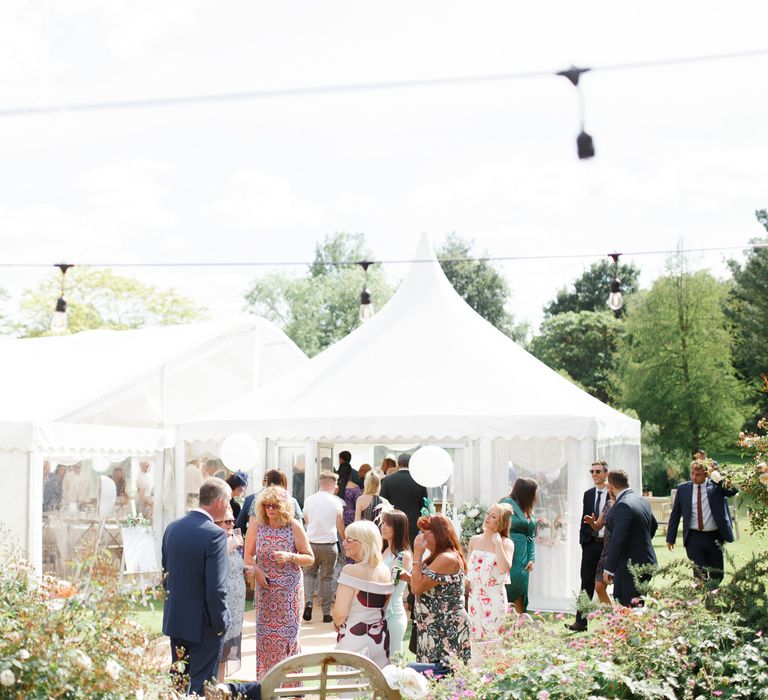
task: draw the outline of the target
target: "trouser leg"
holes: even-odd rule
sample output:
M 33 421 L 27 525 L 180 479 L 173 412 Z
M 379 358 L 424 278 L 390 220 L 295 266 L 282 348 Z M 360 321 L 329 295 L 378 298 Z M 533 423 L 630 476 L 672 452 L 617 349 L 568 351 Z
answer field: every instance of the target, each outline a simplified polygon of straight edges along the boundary
M 323 614 L 328 615 L 330 614 L 334 593 L 333 579 L 337 561 L 337 549 L 335 544 L 323 544 L 317 546 L 315 553 L 316 561 L 319 561 L 319 571 L 318 573 L 320 581 L 319 585 Z M 312 549 L 315 550 L 314 544 Z
M 595 541 L 582 545 L 582 555 L 580 571 L 581 585 L 581 590 L 585 591 L 591 601 L 594 594 L 595 586 L 595 577 L 598 563 L 602 552 L 603 544 L 602 540 Z M 587 625 L 587 618 L 577 611 L 576 620 L 577 624 Z
M 304 570 L 304 579 L 305 605 L 311 606 L 313 603 L 313 599 L 317 584 L 317 578 L 319 563 L 318 553 L 315 544 L 310 543 L 315 558 L 312 565 Z

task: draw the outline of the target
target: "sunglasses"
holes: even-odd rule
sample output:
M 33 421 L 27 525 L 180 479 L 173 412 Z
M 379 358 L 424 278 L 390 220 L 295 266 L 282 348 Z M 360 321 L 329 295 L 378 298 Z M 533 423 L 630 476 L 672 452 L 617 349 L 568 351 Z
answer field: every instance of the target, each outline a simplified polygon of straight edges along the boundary
M 355 542 L 359 542 L 359 540 L 347 537 L 345 537 L 344 540 L 345 542 L 349 542 L 351 543 Z
M 280 507 L 278 503 L 265 503 L 264 506 L 265 509 L 277 509 Z
M 234 525 L 236 521 L 234 520 L 236 519 L 227 519 L 223 520 L 219 520 L 215 521 L 214 520 L 215 524 L 223 524 Z
M 591 474 L 596 474 L 605 473 L 606 471 L 607 470 L 599 469 L 597 470 L 589 470 Z

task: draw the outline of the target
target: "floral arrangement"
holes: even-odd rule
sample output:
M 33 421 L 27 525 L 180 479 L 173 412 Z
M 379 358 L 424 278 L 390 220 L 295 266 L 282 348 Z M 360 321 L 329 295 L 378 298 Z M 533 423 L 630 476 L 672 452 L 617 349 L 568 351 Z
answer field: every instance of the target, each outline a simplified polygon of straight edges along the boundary
M 465 503 L 457 510 L 456 517 L 460 527 L 459 538 L 462 545 L 466 547 L 472 537 L 482 533 L 482 528 L 483 522 L 487 513 L 487 507 L 477 502 Z
M 406 667 L 401 667 L 394 665 L 388 665 L 381 669 L 389 687 L 400 692 L 401 697 L 410 700 L 420 700 L 427 697 L 427 693 L 429 689 L 429 684 L 425 677 L 413 669 Z
M 108 578 L 92 573 L 99 570 L 97 560 L 78 573 L 77 587 L 68 582 L 48 577 L 39 582 L 32 569 L 15 551 L 1 547 L 0 556 L 4 563 L 0 570 L 0 630 L 0 698 L 64 698 L 82 700 L 97 698 L 103 699 L 168 697 L 171 691 L 168 674 L 162 671 L 160 662 L 149 653 L 151 646 L 147 636 L 132 618 L 129 599 L 120 591 L 117 577 Z
M 120 522 L 122 528 L 138 527 L 151 528 L 151 524 L 142 513 L 136 513 L 125 516 Z

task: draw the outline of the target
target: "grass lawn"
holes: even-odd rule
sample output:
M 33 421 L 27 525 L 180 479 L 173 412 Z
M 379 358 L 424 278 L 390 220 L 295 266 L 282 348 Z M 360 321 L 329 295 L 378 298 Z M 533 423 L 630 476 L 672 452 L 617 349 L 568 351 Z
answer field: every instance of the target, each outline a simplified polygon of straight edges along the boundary
M 163 601 L 153 600 L 149 600 L 146 604 L 136 603 L 133 607 L 133 618 L 152 639 L 162 635 Z M 246 613 L 254 609 L 254 600 L 246 600 L 245 609 Z

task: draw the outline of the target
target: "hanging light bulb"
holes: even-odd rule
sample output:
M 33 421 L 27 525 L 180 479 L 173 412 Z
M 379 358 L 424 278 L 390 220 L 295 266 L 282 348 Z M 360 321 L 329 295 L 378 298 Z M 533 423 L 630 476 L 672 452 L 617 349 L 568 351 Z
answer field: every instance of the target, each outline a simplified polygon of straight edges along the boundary
M 56 333 L 61 333 L 66 331 L 68 325 L 67 314 L 67 303 L 64 297 L 64 281 L 67 270 L 75 265 L 69 264 L 56 264 L 55 266 L 59 268 L 61 272 L 60 289 L 60 295 L 57 300 L 54 312 L 51 320 L 50 331 Z
M 618 262 L 621 254 L 615 253 L 608 256 L 614 260 L 614 278 L 610 284 L 610 293 L 607 302 L 608 307 L 612 310 L 617 317 L 619 316 L 623 305 L 623 299 L 621 291 L 621 281 L 618 275 Z
M 578 100 L 581 130 L 577 138 L 577 153 L 579 159 L 588 159 L 595 156 L 595 152 L 594 143 L 591 135 L 586 132 L 584 128 L 585 122 L 585 113 L 583 96 L 579 82 L 581 75 L 589 71 L 589 68 L 580 68 L 573 66 L 570 68 L 559 72 L 556 74 L 564 77 L 576 88 Z
M 367 261 L 362 261 L 357 263 L 357 264 L 361 266 L 365 272 L 365 283 L 360 296 L 360 304 L 358 318 L 361 323 L 371 319 L 374 315 L 374 307 L 372 301 L 372 296 L 370 290 L 367 285 L 367 275 L 368 267 L 374 263 Z

